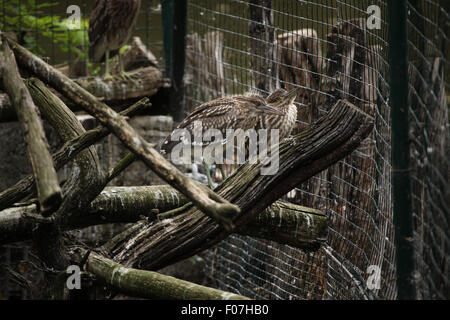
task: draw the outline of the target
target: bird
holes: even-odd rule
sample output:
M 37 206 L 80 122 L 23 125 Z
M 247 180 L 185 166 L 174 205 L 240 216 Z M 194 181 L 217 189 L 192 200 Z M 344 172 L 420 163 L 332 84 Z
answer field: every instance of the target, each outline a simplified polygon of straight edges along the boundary
M 182 141 L 192 150 L 195 148 L 196 140 L 190 137 L 197 135 L 201 135 L 203 132 L 198 132 L 199 128 L 195 123 L 201 122 L 201 130 L 216 129 L 222 134 L 223 140 L 201 141 L 200 143 L 203 150 L 207 147 L 213 144 L 226 146 L 227 129 L 241 129 L 245 131 L 249 129 L 268 129 L 268 133 L 273 129 L 279 129 L 279 139 L 281 140 L 289 136 L 293 128 L 297 118 L 297 108 L 294 103 L 297 96 L 298 90 L 294 89 L 287 91 L 281 88 L 274 90 L 266 99 L 256 93 L 251 93 L 240 95 L 229 96 L 218 98 L 202 104 L 193 110 L 166 138 L 163 142 L 160 149 L 162 154 L 168 154 Z M 210 163 L 203 158 L 209 185 L 213 186 L 209 170 Z M 174 137 L 176 131 L 185 128 L 184 132 L 190 135 L 189 140 L 182 136 L 180 137 Z M 222 172 L 222 176 L 224 177 L 223 167 L 219 166 Z
M 106 80 L 114 78 L 109 71 L 109 60 L 117 54 L 119 55 L 120 71 L 120 76 L 124 79 L 131 79 L 131 77 L 125 72 L 121 55 L 119 49 L 127 43 L 134 29 L 139 11 L 141 2 L 140 0 L 97 0 L 94 5 L 89 22 L 89 59 L 93 62 L 101 62 L 106 61 L 104 79 Z

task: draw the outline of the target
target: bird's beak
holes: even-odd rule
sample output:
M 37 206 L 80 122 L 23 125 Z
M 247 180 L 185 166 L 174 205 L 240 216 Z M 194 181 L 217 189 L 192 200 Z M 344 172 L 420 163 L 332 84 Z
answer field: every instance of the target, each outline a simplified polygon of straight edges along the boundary
M 277 109 L 266 104 L 267 105 L 263 105 L 261 109 L 262 109 L 263 113 L 272 114 L 284 115 L 284 113 Z
M 295 88 L 291 90 L 286 93 L 285 97 L 285 101 L 290 101 L 292 103 L 296 98 L 299 91 L 299 89 L 297 88 Z

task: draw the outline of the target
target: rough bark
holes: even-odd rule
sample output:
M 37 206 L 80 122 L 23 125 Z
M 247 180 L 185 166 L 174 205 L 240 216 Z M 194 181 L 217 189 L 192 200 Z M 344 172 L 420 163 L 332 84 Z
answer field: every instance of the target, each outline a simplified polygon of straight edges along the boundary
M 239 207 L 230 203 L 215 193 L 206 186 L 194 180 L 190 179 L 169 162 L 147 142 L 119 115 L 105 104 L 101 102 L 94 96 L 65 76 L 60 72 L 43 61 L 18 44 L 13 43 L 12 47 L 18 61 L 21 66 L 34 74 L 43 81 L 49 84 L 77 104 L 111 130 L 125 146 L 133 152 L 150 168 L 161 178 L 190 198 L 193 203 L 205 213 L 220 223 L 228 230 L 233 230 L 233 226 L 230 216 L 235 215 L 240 211 Z
M 75 214 L 69 214 L 64 230 L 80 229 L 89 226 L 110 223 L 129 223 L 141 220 L 153 221 L 157 219 L 165 219 L 167 211 L 172 212 L 188 203 L 188 199 L 181 193 L 166 184 L 158 186 L 126 187 L 107 187 L 90 205 L 86 210 L 79 211 Z M 327 217 L 324 213 L 314 209 L 277 201 L 236 232 L 242 235 L 252 236 L 275 241 L 282 244 L 286 244 L 309 251 L 316 250 L 326 241 L 327 231 Z M 32 232 L 40 223 L 46 223 L 46 221 L 37 217 L 34 204 L 15 208 L 10 208 L 0 212 L 0 243 L 5 244 L 29 239 Z M 181 214 L 183 210 L 178 210 Z
M 61 205 L 55 213 L 52 222 L 47 224 L 39 225 L 33 231 L 33 244 L 37 251 L 40 258 L 48 265 L 54 268 L 62 269 L 68 264 L 68 256 L 61 235 L 61 229 L 63 229 L 71 213 L 77 209 L 82 210 L 100 193 L 104 186 L 104 181 L 103 174 L 95 148 L 92 146 L 85 149 L 75 156 L 72 170 L 69 177 L 64 185 L 64 196 Z M 29 89 L 33 96 L 35 102 L 44 118 L 49 122 L 63 141 L 68 141 L 77 137 L 85 133 L 85 130 L 71 110 L 38 79 L 31 78 L 27 83 Z
M 341 159 L 356 149 L 372 130 L 374 119 L 346 101 L 340 100 L 330 112 L 299 134 L 282 142 L 279 149 L 279 171 L 274 175 L 260 175 L 261 163 L 243 165 L 237 171 L 215 190 L 220 195 L 240 206 L 241 212 L 234 217 L 234 223 L 240 228 L 275 201 L 300 183 L 308 179 Z M 129 265 L 155 270 L 190 256 L 210 247 L 227 237 L 230 233 L 222 228 L 195 208 L 189 208 L 183 213 L 171 218 L 149 223 L 138 224 L 111 240 L 104 248 L 115 261 Z M 168 239 L 172 239 L 169 244 Z
M 56 170 L 59 169 L 71 160 L 80 152 L 86 148 L 94 144 L 111 133 L 106 127 L 98 126 L 97 128 L 90 130 L 79 136 L 66 142 L 57 152 L 52 155 Z M 35 186 L 33 175 L 29 175 L 18 182 L 13 186 L 5 190 L 0 193 L 0 210 L 7 208 L 16 202 L 22 199 L 33 192 Z M 148 99 L 144 98 L 119 114 L 129 117 L 135 114 L 143 108 L 148 103 Z
M 111 80 L 104 80 L 98 77 L 85 77 L 74 80 L 75 82 L 94 96 L 103 98 L 105 102 L 108 102 L 120 100 L 126 100 L 140 98 L 154 95 L 162 87 L 168 82 L 164 79 L 160 70 L 150 66 L 151 67 L 142 68 L 131 71 L 129 74 L 136 82 L 122 80 L 119 78 L 115 78 Z
M 0 74 L 3 81 L 3 85 L 11 100 L 20 123 L 26 145 L 36 184 L 41 213 L 45 216 L 47 216 L 54 212 L 59 206 L 62 200 L 62 195 L 53 161 L 48 148 L 48 144 L 38 110 L 34 104 L 30 94 L 21 77 L 13 53 L 4 37 L 0 37 Z

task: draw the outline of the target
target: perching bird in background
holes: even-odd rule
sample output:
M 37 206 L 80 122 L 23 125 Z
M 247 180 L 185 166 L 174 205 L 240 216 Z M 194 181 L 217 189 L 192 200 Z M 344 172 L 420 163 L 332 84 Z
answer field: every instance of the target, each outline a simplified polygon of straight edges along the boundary
M 224 137 L 226 137 L 226 129 L 241 129 L 245 131 L 249 129 L 279 129 L 279 139 L 281 140 L 289 136 L 297 118 L 297 108 L 294 104 L 297 94 L 297 88 L 288 92 L 283 89 L 277 89 L 265 99 L 256 94 L 241 95 L 219 98 L 205 103 L 199 106 L 180 123 L 174 131 L 178 129 L 186 129 L 192 137 L 201 133 L 195 132 L 194 131 L 196 121 L 201 121 L 203 132 L 209 129 L 219 129 Z M 170 153 L 175 146 L 181 142 L 178 140 L 172 141 L 172 133 L 166 138 L 161 147 L 162 153 L 166 154 Z M 207 147 L 211 143 L 218 143 L 224 145 L 227 141 L 202 141 L 202 148 Z M 209 163 L 204 162 L 209 185 L 213 186 L 208 167 Z M 191 148 L 194 148 L 194 139 L 191 138 Z M 223 176 L 223 168 L 221 167 Z
M 109 59 L 119 52 L 120 72 L 120 76 L 124 79 L 130 78 L 124 70 L 122 58 L 119 49 L 127 43 L 134 29 L 139 11 L 140 7 L 140 0 L 97 0 L 94 5 L 90 18 L 89 25 L 89 57 L 92 62 L 106 62 L 104 79 L 111 79 L 112 77 L 109 71 Z

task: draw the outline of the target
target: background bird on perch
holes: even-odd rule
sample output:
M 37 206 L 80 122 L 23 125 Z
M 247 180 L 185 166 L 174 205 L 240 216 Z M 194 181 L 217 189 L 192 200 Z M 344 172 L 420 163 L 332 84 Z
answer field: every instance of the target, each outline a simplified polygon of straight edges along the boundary
M 197 136 L 202 134 L 202 132 L 196 132 L 195 121 L 201 121 L 203 133 L 209 129 L 219 129 L 225 139 L 221 141 L 202 141 L 202 150 L 212 143 L 221 144 L 225 147 L 226 141 L 226 129 L 241 129 L 245 131 L 249 129 L 269 129 L 279 129 L 279 139 L 281 140 L 289 136 L 297 118 L 297 108 L 294 104 L 298 90 L 294 89 L 288 92 L 283 89 L 277 89 L 265 99 L 259 95 L 255 94 L 238 95 L 220 98 L 204 103 L 198 107 L 181 122 L 165 140 L 161 147 L 161 152 L 165 154 L 170 153 L 175 146 L 180 143 L 180 139 L 173 139 L 172 134 L 178 129 L 187 129 L 191 137 Z M 210 163 L 207 159 L 203 159 L 209 184 L 212 188 L 213 185 L 209 170 Z M 193 150 L 195 145 L 194 138 L 190 138 L 191 143 L 189 147 Z M 223 166 L 219 165 L 224 179 L 225 178 Z
M 134 29 L 139 11 L 140 7 L 140 0 L 96 0 L 89 22 L 89 57 L 92 62 L 101 62 L 105 61 L 105 70 L 104 79 L 109 79 L 113 78 L 109 71 L 109 59 L 118 53 L 120 66 L 120 76 L 124 79 L 131 79 L 129 75 L 125 72 L 121 55 L 119 49 L 127 43 Z

